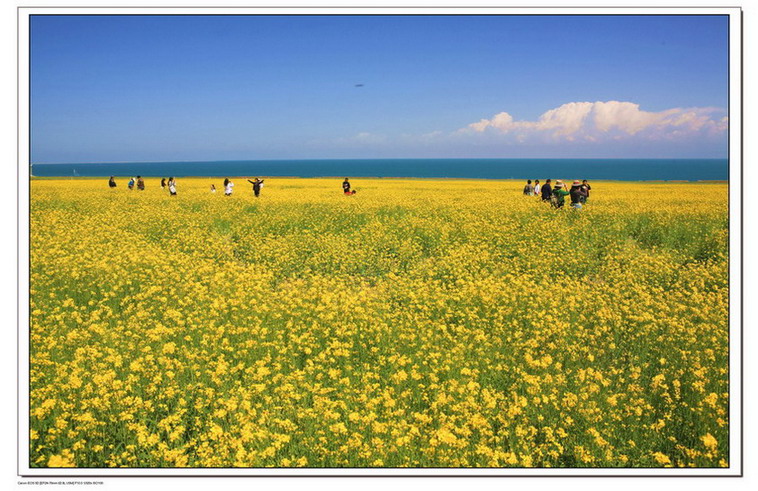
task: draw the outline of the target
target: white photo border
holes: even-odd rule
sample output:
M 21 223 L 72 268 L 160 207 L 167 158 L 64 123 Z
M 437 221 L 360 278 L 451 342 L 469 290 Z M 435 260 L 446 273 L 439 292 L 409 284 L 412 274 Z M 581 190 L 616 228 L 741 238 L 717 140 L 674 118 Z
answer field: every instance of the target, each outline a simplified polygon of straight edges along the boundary
M 533 7 L 527 8 L 517 7 L 18 7 L 18 153 L 17 157 L 18 197 L 18 291 L 17 295 L 18 401 L 17 474 L 23 477 L 303 477 L 577 477 L 743 477 L 743 299 L 742 282 L 743 253 L 742 244 L 743 192 L 742 9 L 738 7 L 656 7 L 638 8 L 616 7 Z M 730 444 L 728 468 L 458 468 L 131 468 L 31 468 L 29 458 L 29 344 L 30 174 L 29 169 L 30 147 L 30 45 L 30 16 L 35 15 L 389 15 L 729 15 L 729 258 L 729 412 Z

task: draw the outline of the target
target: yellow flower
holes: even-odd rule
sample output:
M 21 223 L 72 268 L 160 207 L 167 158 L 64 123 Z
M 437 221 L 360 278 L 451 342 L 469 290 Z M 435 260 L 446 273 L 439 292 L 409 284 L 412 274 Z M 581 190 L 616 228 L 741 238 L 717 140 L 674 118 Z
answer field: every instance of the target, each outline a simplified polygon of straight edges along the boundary
M 458 439 L 448 428 L 444 427 L 438 429 L 436 433 L 436 437 L 440 442 L 452 445 L 456 443 Z
M 716 448 L 717 448 L 718 444 L 717 440 L 709 433 L 705 434 L 707 435 L 701 437 L 701 439 L 704 445 L 708 448 L 712 450 Z
M 61 455 L 53 455 L 48 459 L 47 467 L 55 468 L 70 467 L 75 467 L 73 460 L 73 456 L 70 451 L 64 450 Z
M 668 467 L 671 463 L 670 458 L 666 455 L 660 452 L 655 452 L 654 451 L 653 456 L 657 462 L 661 465 L 667 466 Z

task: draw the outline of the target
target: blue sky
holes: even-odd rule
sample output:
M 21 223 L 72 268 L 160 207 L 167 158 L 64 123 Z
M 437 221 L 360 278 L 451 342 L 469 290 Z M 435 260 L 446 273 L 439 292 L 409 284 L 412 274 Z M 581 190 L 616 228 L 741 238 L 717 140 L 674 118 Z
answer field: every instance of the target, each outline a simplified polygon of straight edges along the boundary
M 728 51 L 728 18 L 720 16 L 84 16 L 33 16 L 31 22 L 31 162 L 84 162 L 318 158 L 560 157 L 621 158 L 725 157 L 727 149 Z

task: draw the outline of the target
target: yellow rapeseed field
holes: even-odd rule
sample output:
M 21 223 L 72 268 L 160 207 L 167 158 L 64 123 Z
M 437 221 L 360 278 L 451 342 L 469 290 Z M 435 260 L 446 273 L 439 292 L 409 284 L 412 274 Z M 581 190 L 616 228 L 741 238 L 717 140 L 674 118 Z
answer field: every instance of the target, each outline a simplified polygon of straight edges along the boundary
M 340 179 L 268 179 L 258 200 L 245 180 L 237 178 L 234 196 L 224 197 L 220 179 L 178 179 L 175 198 L 150 177 L 145 191 L 129 191 L 122 177 L 113 191 L 104 179 L 31 181 L 30 461 L 34 467 L 712 467 L 728 466 L 728 230 L 726 183 L 595 183 L 584 211 L 558 210 L 522 194 L 521 181 L 354 179 L 355 196 L 342 196 Z

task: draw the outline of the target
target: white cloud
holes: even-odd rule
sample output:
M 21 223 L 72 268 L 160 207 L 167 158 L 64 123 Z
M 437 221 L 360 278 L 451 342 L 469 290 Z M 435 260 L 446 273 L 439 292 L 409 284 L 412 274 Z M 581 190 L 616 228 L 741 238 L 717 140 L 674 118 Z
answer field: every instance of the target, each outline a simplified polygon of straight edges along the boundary
M 535 140 L 602 142 L 603 141 L 616 141 L 634 138 L 653 140 L 681 139 L 697 135 L 713 136 L 725 132 L 728 127 L 728 118 L 720 116 L 724 111 L 716 108 L 674 108 L 658 112 L 641 111 L 638 104 L 630 102 L 611 101 L 599 102 L 571 102 L 545 112 L 535 121 L 517 121 L 507 112 L 498 113 L 490 119 L 482 119 L 461 129 L 458 133 L 490 133 L 513 136 L 516 142 Z
M 382 143 L 387 138 L 383 135 L 375 134 L 367 132 L 360 132 L 352 138 L 352 140 L 359 143 L 371 144 Z

